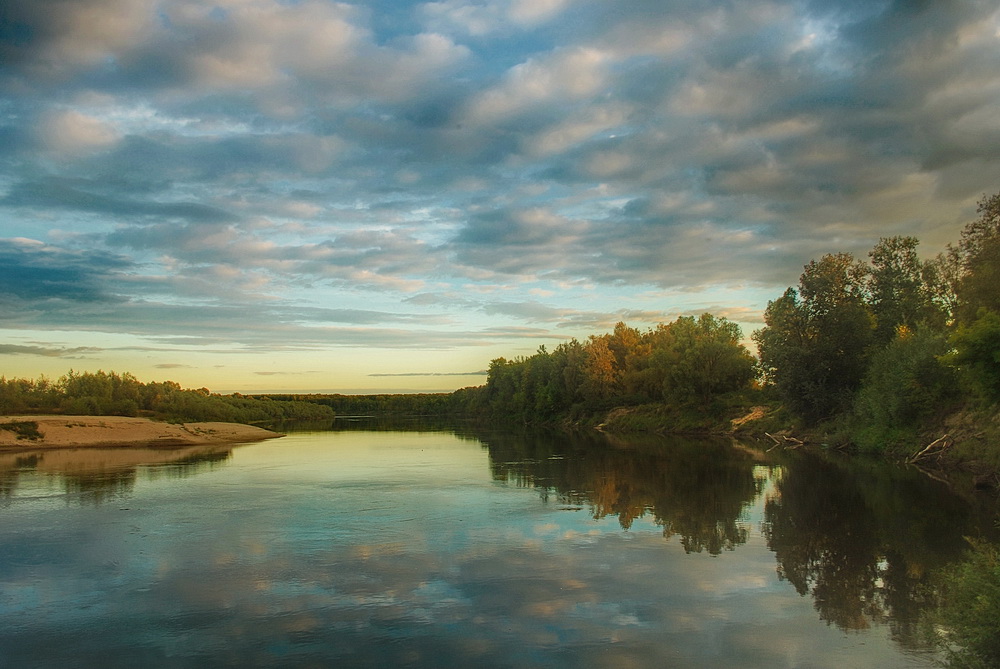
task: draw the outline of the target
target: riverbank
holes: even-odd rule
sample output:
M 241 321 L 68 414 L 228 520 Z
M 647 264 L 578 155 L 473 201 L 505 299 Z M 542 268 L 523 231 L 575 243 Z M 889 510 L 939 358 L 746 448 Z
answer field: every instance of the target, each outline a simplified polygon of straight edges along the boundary
M 178 424 L 154 421 L 150 419 L 114 416 L 0 416 L 0 450 L 79 447 L 185 446 L 219 444 L 266 440 L 284 435 L 262 428 L 244 424 L 217 422 L 197 422 Z

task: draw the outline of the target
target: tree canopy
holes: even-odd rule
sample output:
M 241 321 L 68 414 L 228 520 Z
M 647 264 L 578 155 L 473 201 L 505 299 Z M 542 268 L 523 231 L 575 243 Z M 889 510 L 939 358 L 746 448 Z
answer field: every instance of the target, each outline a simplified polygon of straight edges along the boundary
M 710 405 L 719 396 L 747 389 L 756 376 L 756 360 L 742 342 L 742 332 L 736 324 L 708 313 L 698 317 L 682 317 L 643 332 L 619 322 L 611 333 L 592 335 L 584 342 L 574 339 L 559 345 L 551 353 L 542 347 L 532 356 L 513 359 L 497 358 L 491 362 L 483 395 L 487 410 L 494 415 L 526 421 L 545 420 L 559 414 L 583 414 L 619 406 L 654 403 Z

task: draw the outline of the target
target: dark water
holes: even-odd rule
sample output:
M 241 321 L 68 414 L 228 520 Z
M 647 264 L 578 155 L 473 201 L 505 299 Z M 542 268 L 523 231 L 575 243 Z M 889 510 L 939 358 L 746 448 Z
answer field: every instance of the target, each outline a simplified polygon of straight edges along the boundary
M 724 442 L 660 439 L 626 442 L 592 436 L 485 434 L 457 431 L 337 431 L 294 432 L 283 439 L 219 450 L 149 451 L 56 451 L 0 455 L 0 667 L 181 667 L 224 666 L 327 667 L 928 667 L 936 660 L 923 641 L 921 615 L 933 600 L 930 574 L 961 555 L 966 537 L 989 533 L 992 519 L 943 485 L 912 470 L 792 453 L 769 453 Z

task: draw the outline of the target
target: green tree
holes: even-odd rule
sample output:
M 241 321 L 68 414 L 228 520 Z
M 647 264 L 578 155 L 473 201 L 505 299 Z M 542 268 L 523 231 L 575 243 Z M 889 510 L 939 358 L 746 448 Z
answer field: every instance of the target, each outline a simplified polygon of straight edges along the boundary
M 915 329 L 921 323 L 943 328 L 945 315 L 940 307 L 934 302 L 932 288 L 926 284 L 933 271 L 917 255 L 918 238 L 897 236 L 889 238 L 882 238 L 869 254 L 871 266 L 868 276 L 868 294 L 875 325 L 874 340 L 883 346 L 893 339 L 900 328 Z
M 755 359 L 741 343 L 742 335 L 739 326 L 723 318 L 718 318 L 706 313 L 696 319 L 692 317 L 681 317 L 671 324 L 673 355 L 665 375 L 665 396 L 678 401 L 696 401 L 706 405 L 715 396 L 746 388 L 756 375 Z
M 968 322 L 978 318 L 979 310 L 984 308 L 996 312 L 1000 311 L 1000 220 L 1000 193 L 982 198 L 977 206 L 978 217 L 963 229 L 958 248 L 963 273 L 957 286 L 959 319 Z
M 582 389 L 585 381 L 586 354 L 583 344 L 575 339 L 571 341 L 558 345 L 553 354 L 557 362 L 556 368 L 560 378 L 555 381 L 561 387 L 565 405 L 570 407 L 583 401 Z
M 769 303 L 765 313 L 765 327 L 754 333 L 765 378 L 773 384 L 789 408 L 811 424 L 848 409 L 866 371 L 873 330 L 872 317 L 865 300 L 864 281 L 866 269 L 848 253 L 827 255 L 806 265 L 800 279 L 798 291 L 790 287 L 782 297 Z
M 940 360 L 950 349 L 947 336 L 922 326 L 914 332 L 904 332 L 883 349 L 875 353 L 856 399 L 853 411 L 853 440 L 864 449 L 875 451 L 891 450 L 894 445 L 908 445 L 914 441 L 920 428 L 954 402 L 958 387 L 954 370 Z
M 960 323 L 951 337 L 953 351 L 947 358 L 949 362 L 961 370 L 974 386 L 988 401 L 995 402 L 1000 401 L 1000 313 L 983 308 L 976 319 L 970 323 Z

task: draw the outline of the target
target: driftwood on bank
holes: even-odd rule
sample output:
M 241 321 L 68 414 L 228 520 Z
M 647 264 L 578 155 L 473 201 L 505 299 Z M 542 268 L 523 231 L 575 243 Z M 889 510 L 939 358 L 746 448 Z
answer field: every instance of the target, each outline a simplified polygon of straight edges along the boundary
M 906 460 L 907 464 L 914 464 L 924 459 L 934 456 L 939 456 L 945 452 L 951 446 L 953 442 L 947 433 L 941 437 L 933 441 L 921 450 L 910 457 Z
M 778 446 L 782 446 L 788 449 L 796 449 L 805 444 L 805 442 L 797 438 L 781 435 L 781 439 L 767 432 L 763 433 L 776 443 L 766 452 L 769 452 Z

